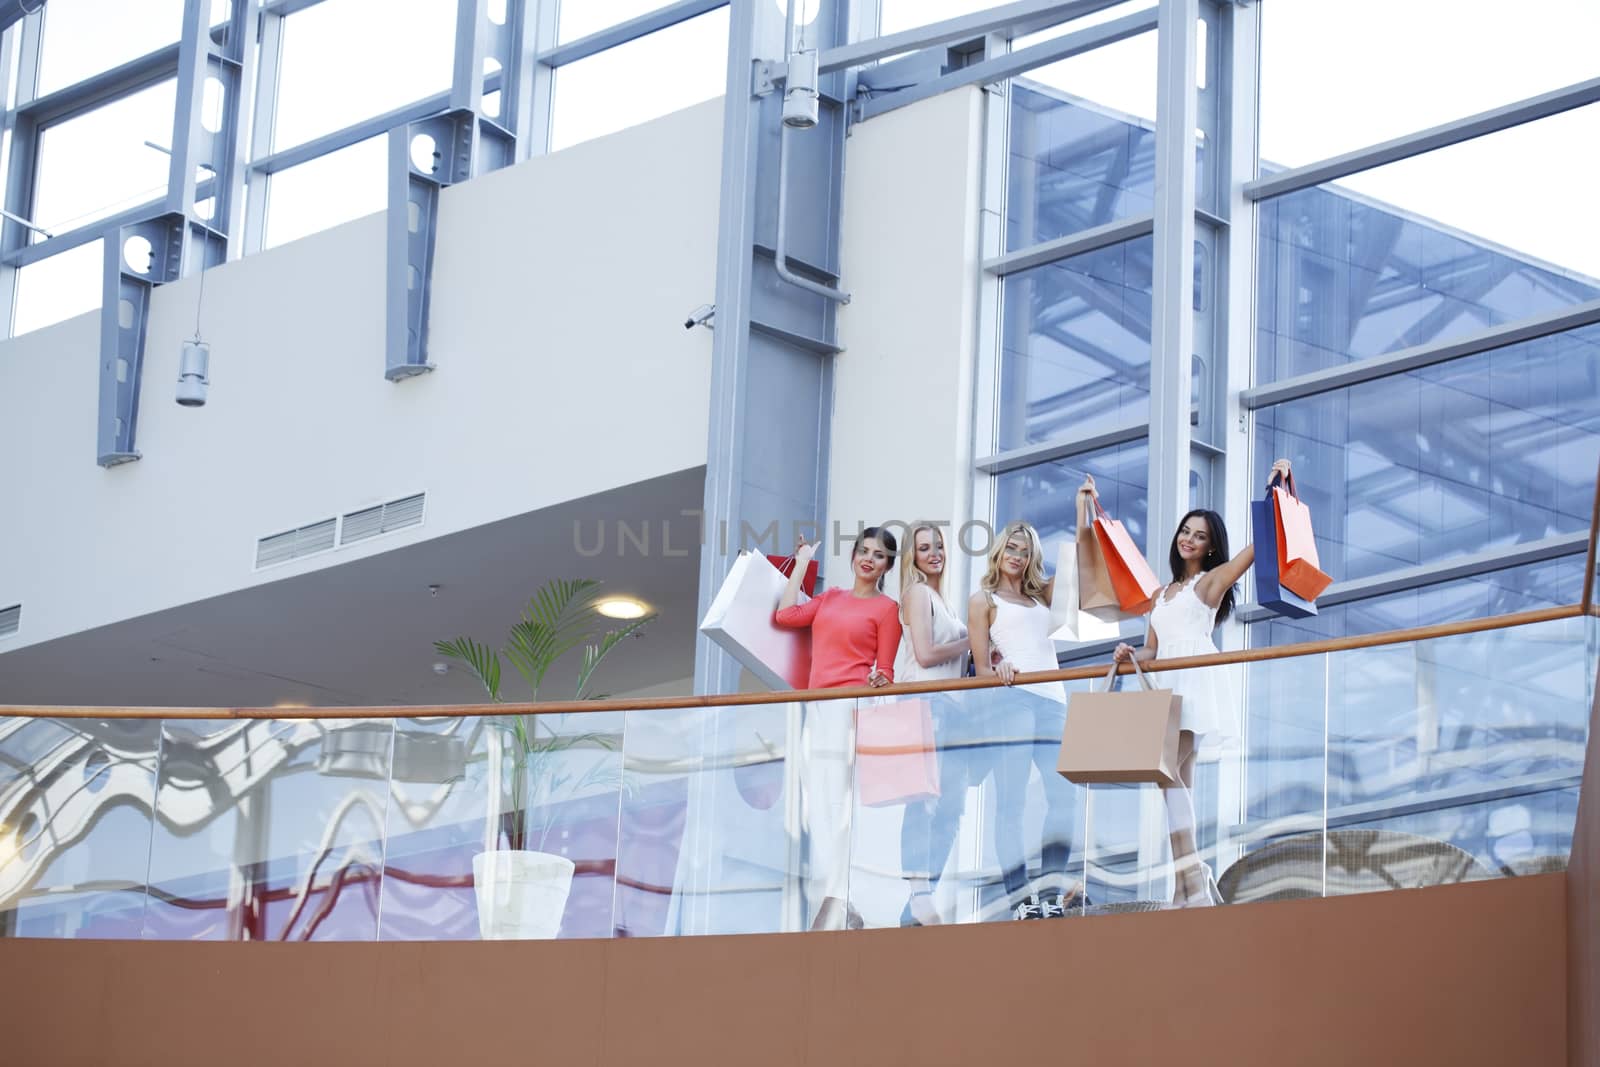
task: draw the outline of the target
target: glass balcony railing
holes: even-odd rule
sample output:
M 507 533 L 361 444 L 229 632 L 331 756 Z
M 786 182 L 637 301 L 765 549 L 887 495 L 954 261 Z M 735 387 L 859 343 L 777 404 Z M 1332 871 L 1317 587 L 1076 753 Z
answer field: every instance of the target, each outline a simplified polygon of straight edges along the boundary
M 618 937 L 766 932 L 1007 920 L 1038 905 L 1067 917 L 1170 907 L 1177 882 L 1169 836 L 1177 798 L 1155 786 L 1074 785 L 1055 772 L 1066 705 L 1023 686 L 793 702 L 493 716 L 462 708 L 424 718 L 196 719 L 17 715 L 0 719 L 0 936 L 249 940 L 437 940 L 503 936 Z M 1359 638 L 1317 652 L 1265 649 L 1208 666 L 1236 696 L 1238 736 L 1202 751 L 1193 779 L 1194 839 L 1227 904 L 1419 886 L 1558 870 L 1570 850 L 1596 667 L 1596 619 L 1579 606 L 1425 639 Z M 478 855 L 510 847 L 554 856 L 555 877 Z M 1101 684 L 1086 671 L 1064 671 L 1069 694 Z

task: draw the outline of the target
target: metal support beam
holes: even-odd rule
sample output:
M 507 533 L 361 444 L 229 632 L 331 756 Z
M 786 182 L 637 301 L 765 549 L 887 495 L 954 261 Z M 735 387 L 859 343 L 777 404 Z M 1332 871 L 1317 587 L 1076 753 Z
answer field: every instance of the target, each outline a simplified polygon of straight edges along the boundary
M 1464 337 L 1441 342 L 1432 342 L 1310 373 L 1242 391 L 1240 401 L 1243 406 L 1253 410 L 1418 369 L 1590 325 L 1600 322 L 1600 299 L 1487 329 Z
M 150 296 L 155 286 L 179 279 L 189 230 L 182 216 L 165 216 L 118 227 L 105 234 L 101 324 L 97 463 L 107 468 L 140 459 L 135 443 Z M 226 252 L 220 238 L 216 245 L 219 255 Z M 148 254 L 144 253 L 140 241 L 148 243 Z
M 504 88 L 502 114 L 516 138 L 515 159 L 520 162 L 548 152 L 553 101 L 554 68 L 537 60 L 538 55 L 557 46 L 559 0 L 509 0 L 507 17 L 514 30 Z
M 1563 88 L 1311 164 L 1286 170 L 1251 182 L 1245 186 L 1245 192 L 1251 199 L 1258 200 L 1279 196 L 1516 126 L 1600 101 L 1600 76 Z
M 1154 216 L 1149 214 L 1116 221 L 1004 254 L 988 260 L 984 264 L 984 270 L 999 277 L 1014 274 L 1053 262 L 1105 248 L 1150 235 L 1154 228 Z
M 513 60 L 514 36 L 509 25 L 494 25 L 487 19 L 487 0 L 457 0 L 456 44 L 452 83 L 444 112 L 391 128 L 388 134 L 389 165 L 386 272 L 386 379 L 396 382 L 436 369 L 427 357 L 427 330 L 440 195 L 442 188 L 465 181 L 477 173 L 508 166 L 515 158 L 515 138 L 508 129 L 484 115 L 485 59 L 493 57 L 503 71 Z
M 1022 0 L 916 28 L 821 51 L 819 69 L 822 74 L 859 67 L 893 56 L 949 43 L 981 39 L 992 33 L 1003 32 L 1008 36 L 1018 36 L 1039 31 L 1113 6 L 1123 0 Z
M 1157 21 L 1157 8 L 1150 8 L 1049 41 L 963 67 L 930 81 L 857 102 L 857 120 L 863 121 L 951 90 L 970 85 L 992 84 L 1024 73 L 1030 70 L 1145 33 L 1155 28 Z
M 1008 450 L 975 460 L 975 468 L 985 474 L 997 475 L 1018 469 L 1087 453 L 1142 439 L 1146 436 L 1149 426 L 1143 419 L 1129 421 L 1100 431 Z
M 234 175 L 241 158 L 238 142 L 255 48 L 256 18 L 247 5 L 235 4 L 229 22 L 214 33 L 210 25 L 210 0 L 186 0 L 178 60 L 176 101 L 167 192 L 155 216 L 106 228 L 102 298 L 97 461 L 106 468 L 138 459 L 136 430 L 150 293 L 155 287 L 223 262 L 227 254 L 227 231 L 240 188 Z M 136 238 L 149 243 L 148 263 Z
M 1198 110 L 1196 76 L 1198 0 L 1161 0 L 1158 38 L 1157 111 L 1153 217 L 1150 426 L 1147 554 L 1159 560 L 1189 501 L 1192 357 L 1194 346 L 1193 290 L 1196 186 L 1195 132 Z

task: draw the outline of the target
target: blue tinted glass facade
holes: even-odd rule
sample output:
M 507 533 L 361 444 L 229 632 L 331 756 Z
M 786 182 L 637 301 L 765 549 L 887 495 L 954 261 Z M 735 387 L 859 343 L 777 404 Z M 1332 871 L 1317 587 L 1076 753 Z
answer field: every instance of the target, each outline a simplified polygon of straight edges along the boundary
M 1151 238 L 1142 238 L 1010 275 L 1004 281 L 1000 447 L 1008 448 L 1096 431 L 1148 416 L 1151 319 Z
M 1569 274 L 1416 218 L 1401 211 L 1327 186 L 1308 189 L 1259 204 L 1256 379 L 1261 384 L 1419 345 L 1456 339 L 1494 326 L 1591 300 L 1600 294 L 1600 281 Z

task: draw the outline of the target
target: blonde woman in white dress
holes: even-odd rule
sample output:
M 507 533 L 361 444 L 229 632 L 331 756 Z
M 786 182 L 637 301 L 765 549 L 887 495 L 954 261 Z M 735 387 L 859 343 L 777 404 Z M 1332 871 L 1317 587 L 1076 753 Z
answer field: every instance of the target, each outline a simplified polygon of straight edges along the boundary
M 1254 546 L 1248 545 L 1230 559 L 1227 532 L 1220 515 L 1206 509 L 1194 509 L 1183 517 L 1168 549 L 1173 581 L 1158 594 L 1151 608 L 1144 646 L 1137 650 L 1127 643 L 1118 644 L 1113 657 L 1119 663 L 1212 654 L 1219 652 L 1211 634 L 1232 611 L 1235 585 L 1254 562 Z M 1172 690 L 1182 697 L 1179 740 L 1179 781 L 1163 789 L 1175 875 L 1174 903 L 1187 907 L 1221 904 L 1212 868 L 1199 860 L 1192 788 L 1197 751 L 1202 747 L 1223 743 L 1238 736 L 1238 697 L 1229 684 L 1229 671 L 1215 667 L 1163 672 L 1156 684 Z M 1079 523 L 1086 523 L 1091 499 L 1098 495 L 1091 475 L 1080 489 L 1078 500 Z M 1289 460 L 1279 459 L 1273 464 L 1272 473 L 1287 480 L 1290 470 Z
M 985 717 L 991 748 L 996 790 L 994 839 L 1014 919 L 1057 918 L 1079 903 L 1076 891 L 1065 892 L 1076 801 L 1075 788 L 1056 772 L 1068 696 L 1061 681 L 1027 684 L 1014 691 L 995 694 L 994 706 Z M 1009 687 L 1019 673 L 1055 670 L 1059 665 L 1051 635 L 1050 608 L 1055 578 L 1044 578 L 1041 542 L 1035 529 L 1025 521 L 1008 522 L 992 546 L 980 591 L 970 598 L 968 614 L 972 652 L 977 676 L 997 676 Z M 1041 870 L 1032 892 L 1022 840 L 1022 818 L 1032 768 L 1038 768 L 1046 804 L 1040 844 Z M 1000 653 L 995 663 L 991 651 Z
M 968 648 L 967 627 L 957 618 L 942 592 L 946 563 L 944 538 L 938 526 L 921 521 L 909 528 L 907 555 L 900 567 L 900 611 L 902 635 L 894 672 L 897 681 L 955 680 L 963 676 Z M 963 708 L 945 693 L 930 693 L 941 788 L 939 797 L 906 803 L 901 836 L 902 868 L 906 873 L 910 892 L 900 925 L 934 925 L 941 921 L 932 897 L 933 885 L 945 865 L 953 842 L 967 783 L 965 754 L 948 746 Z

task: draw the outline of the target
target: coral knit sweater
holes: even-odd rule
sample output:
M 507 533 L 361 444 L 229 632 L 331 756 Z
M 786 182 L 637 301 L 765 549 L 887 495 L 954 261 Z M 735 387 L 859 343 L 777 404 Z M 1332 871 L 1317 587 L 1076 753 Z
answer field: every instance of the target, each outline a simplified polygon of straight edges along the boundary
M 811 660 L 808 687 L 814 689 L 865 685 L 874 663 L 893 682 L 893 667 L 902 633 L 896 601 L 885 595 L 860 598 L 845 590 L 834 588 L 809 602 L 776 611 L 773 622 L 780 627 L 794 629 L 810 628 L 812 633 Z

